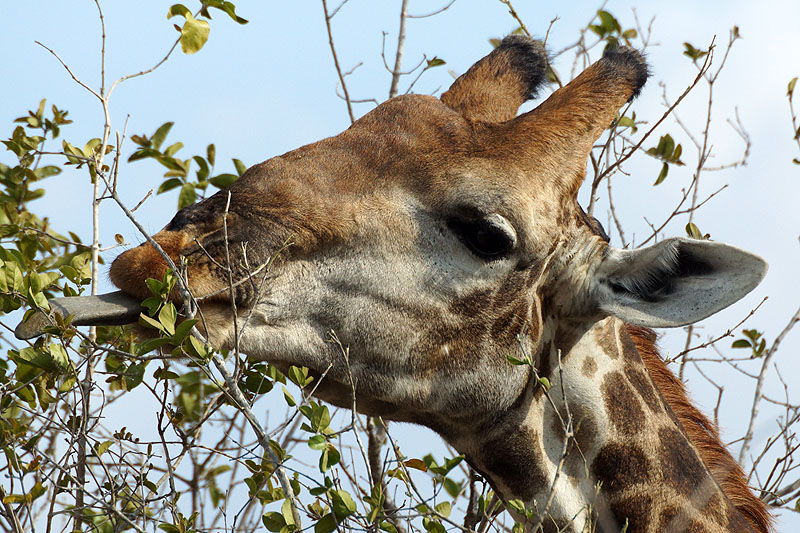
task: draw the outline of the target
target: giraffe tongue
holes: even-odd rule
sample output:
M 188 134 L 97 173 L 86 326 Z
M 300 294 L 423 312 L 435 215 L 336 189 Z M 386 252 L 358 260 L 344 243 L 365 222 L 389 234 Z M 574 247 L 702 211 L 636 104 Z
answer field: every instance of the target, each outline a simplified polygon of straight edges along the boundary
M 55 298 L 48 301 L 52 312 L 56 312 L 65 317 L 73 315 L 72 325 L 118 325 L 136 322 L 142 309 L 139 301 L 121 291 L 103 294 L 104 295 Z M 26 320 L 20 323 L 15 330 L 15 335 L 18 339 L 25 340 L 33 338 L 43 334 L 43 328 L 53 322 L 41 311 L 37 311 Z

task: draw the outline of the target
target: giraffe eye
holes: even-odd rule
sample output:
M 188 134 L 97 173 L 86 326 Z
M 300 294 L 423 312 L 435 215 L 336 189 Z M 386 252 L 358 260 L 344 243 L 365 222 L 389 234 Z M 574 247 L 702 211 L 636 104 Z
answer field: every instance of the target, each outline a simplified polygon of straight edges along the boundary
M 494 214 L 483 218 L 468 220 L 452 220 L 450 224 L 451 228 L 467 247 L 476 255 L 484 259 L 497 259 L 506 255 L 514 249 L 517 240 L 516 233 L 510 223 L 502 216 Z

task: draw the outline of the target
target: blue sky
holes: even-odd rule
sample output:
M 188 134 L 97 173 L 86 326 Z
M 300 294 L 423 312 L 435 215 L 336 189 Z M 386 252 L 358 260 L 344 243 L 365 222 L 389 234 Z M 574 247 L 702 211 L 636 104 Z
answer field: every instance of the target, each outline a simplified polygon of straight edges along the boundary
M 800 209 L 800 167 L 790 162 L 800 154 L 793 140 L 785 93 L 788 80 L 800 74 L 800 40 L 795 29 L 800 17 L 800 3 L 793 1 L 679 2 L 658 5 L 638 3 L 637 16 L 645 27 L 655 15 L 648 60 L 654 73 L 636 105 L 638 117 L 653 120 L 663 112 L 662 91 L 673 101 L 696 75 L 695 67 L 681 53 L 684 40 L 705 48 L 715 36 L 720 49 L 725 47 L 730 29 L 737 24 L 744 39 L 736 43 L 715 88 L 713 126 L 715 161 L 722 163 L 738 158 L 744 144 L 725 122 L 737 112 L 754 142 L 747 167 L 704 175 L 700 192 L 707 195 L 726 183 L 730 186 L 698 213 L 696 223 L 713 237 L 762 254 L 771 265 L 765 283 L 744 301 L 701 325 L 703 338 L 733 326 L 766 295 L 770 297 L 750 324 L 774 338 L 798 306 L 797 266 L 800 262 Z M 183 157 L 203 152 L 210 141 L 216 143 L 220 171 L 231 171 L 230 158 L 235 156 L 250 165 L 343 130 L 350 124 L 344 104 L 335 94 L 337 80 L 329 51 L 320 2 L 237 2 L 237 10 L 251 23 L 241 27 L 222 14 L 214 16 L 209 44 L 193 57 L 177 53 L 154 74 L 122 84 L 111 101 L 112 129 L 121 131 L 127 122 L 127 134 L 151 133 L 166 120 L 176 123 L 167 141 L 184 142 Z M 0 45 L 4 74 L 0 92 L 0 124 L 10 136 L 12 120 L 37 106 L 41 98 L 68 110 L 75 124 L 64 128 L 62 136 L 77 146 L 100 134 L 103 118 L 99 103 L 71 80 L 60 64 L 34 40 L 54 49 L 83 81 L 96 88 L 99 83 L 99 25 L 93 1 L 52 1 L 4 2 L 0 7 Z M 517 26 L 499 1 L 457 0 L 452 8 L 433 18 L 409 20 L 404 66 L 415 66 L 424 55 L 442 57 L 448 64 L 426 73 L 413 89 L 421 94 L 445 89 L 453 79 L 449 71 L 460 73 L 490 50 L 488 39 L 506 34 Z M 386 56 L 393 62 L 399 2 L 351 0 L 332 21 L 342 69 L 348 70 L 363 62 L 347 80 L 352 97 L 384 100 L 391 80 L 380 59 L 382 32 L 386 31 Z M 107 81 L 151 66 L 167 52 L 177 34 L 165 16 L 169 2 L 104 2 L 107 35 Z M 629 237 L 649 234 L 646 221 L 661 221 L 673 208 L 695 159 L 689 139 L 668 119 L 659 133 L 669 132 L 683 145 L 688 167 L 672 171 L 664 185 L 651 187 L 661 165 L 647 158 L 625 168 L 631 176 L 615 176 L 615 202 Z M 593 2 L 519 2 L 515 5 L 531 32 L 542 37 L 555 17 L 548 42 L 552 51 L 572 43 L 599 5 Z M 57 229 L 69 228 L 90 240 L 90 188 L 85 173 L 67 172 L 49 182 L 47 198 L 38 202 L 40 212 L 49 216 Z M 721 419 L 725 437 L 734 438 L 743 432 L 753 384 L 732 372 L 719 375 L 728 390 Z M 122 167 L 121 192 L 133 205 L 160 182 L 161 170 L 154 165 L 142 161 Z M 102 243 L 109 246 L 118 232 L 131 244 L 142 240 L 110 203 L 103 206 Z M 148 230 L 157 231 L 171 218 L 176 201 L 174 194 L 149 200 L 139 212 Z M 678 112 L 682 120 L 699 134 L 703 126 L 707 91 L 701 86 Z M 800 375 L 800 362 L 792 356 L 800 342 L 790 335 L 777 358 L 786 379 Z M 689 389 L 709 411 L 717 395 L 697 374 L 690 374 Z M 630 2 L 609 2 L 606 7 L 628 28 L 635 24 Z M 765 406 L 756 438 L 762 441 L 774 428 L 774 412 Z M 681 350 L 685 333 L 669 333 L 661 343 L 671 353 Z M 410 0 L 410 13 L 426 13 L 445 3 Z M 568 77 L 571 64 L 565 56 L 554 63 L 563 77 Z M 666 235 L 682 235 L 685 217 L 667 228 Z M 357 116 L 369 111 L 373 104 L 356 104 Z M 607 203 L 601 199 L 597 217 L 604 221 Z M 793 516 L 783 526 L 786 531 L 800 524 Z M 122 149 L 126 158 L 134 149 L 129 140 Z M 10 155 L 0 154 L 0 161 L 10 163 Z M 772 378 L 767 388 L 778 386 Z

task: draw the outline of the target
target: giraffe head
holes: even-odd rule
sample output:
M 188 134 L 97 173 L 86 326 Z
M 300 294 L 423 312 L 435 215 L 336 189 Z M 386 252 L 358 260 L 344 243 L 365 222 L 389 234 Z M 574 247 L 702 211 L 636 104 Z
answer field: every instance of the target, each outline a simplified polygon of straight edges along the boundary
M 442 431 L 508 407 L 519 396 L 528 374 L 506 361 L 522 347 L 533 353 L 554 323 L 593 323 L 612 313 L 636 325 L 675 326 L 699 320 L 741 298 L 759 282 L 766 268 L 761 259 L 735 248 L 706 241 L 670 239 L 646 249 L 630 251 L 611 248 L 575 201 L 592 145 L 613 121 L 619 108 L 638 93 L 647 78 L 647 66 L 636 50 L 613 50 L 530 112 L 517 116 L 518 107 L 533 94 L 545 77 L 546 57 L 540 44 L 513 35 L 456 81 L 440 98 L 408 94 L 385 102 L 338 135 L 253 166 L 227 190 L 179 212 L 154 238 L 174 260 L 185 264 L 189 287 L 200 304 L 203 330 L 214 345 L 230 348 L 237 338 L 242 352 L 280 366 L 304 365 L 318 375 L 328 371 L 317 394 L 335 404 L 351 407 L 351 375 L 360 411 L 425 424 Z M 147 297 L 146 278 L 162 278 L 168 265 L 147 242 L 118 256 L 111 268 L 111 280 L 125 292 L 140 299 Z M 234 301 L 239 331 L 234 331 Z M 341 344 L 330 343 L 333 331 Z

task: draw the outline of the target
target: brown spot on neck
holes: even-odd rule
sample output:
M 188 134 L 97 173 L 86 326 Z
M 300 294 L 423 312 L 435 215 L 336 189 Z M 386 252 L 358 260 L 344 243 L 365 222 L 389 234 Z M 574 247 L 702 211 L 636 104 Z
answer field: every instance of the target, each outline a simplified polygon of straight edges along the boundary
M 619 355 L 619 347 L 617 341 L 617 337 L 615 325 L 616 319 L 611 318 L 606 320 L 604 324 L 595 332 L 595 336 L 597 343 L 606 355 L 612 359 L 617 359 Z
M 620 443 L 609 443 L 603 447 L 593 461 L 591 467 L 592 473 L 598 481 L 602 482 L 604 491 L 612 494 L 623 490 L 633 485 L 648 483 L 651 479 L 653 466 L 643 451 L 638 447 L 632 444 Z
M 660 395 L 645 371 L 637 366 L 626 365 L 624 369 L 625 376 L 644 401 L 651 413 L 661 413 L 664 409 Z
M 618 525 L 622 527 L 627 524 L 626 532 L 644 532 L 649 530 L 651 519 L 651 511 L 653 506 L 652 497 L 647 494 L 636 493 L 630 497 L 615 499 L 610 505 L 610 510 L 613 514 Z
M 604 404 L 610 421 L 615 429 L 624 435 L 633 436 L 645 428 L 645 414 L 634 391 L 622 373 L 614 371 L 606 376 L 601 387 L 601 392 L 604 400 Z
M 583 361 L 582 366 L 582 374 L 584 377 L 591 378 L 594 376 L 598 368 L 597 363 L 594 358 L 590 356 L 586 356 Z
M 666 483 L 681 494 L 689 494 L 711 480 L 711 484 L 707 489 L 709 493 L 699 503 L 704 504 L 718 488 L 708 474 L 707 470 L 699 459 L 685 436 L 677 428 L 664 427 L 659 430 L 659 436 L 660 442 L 658 450 L 659 465 Z

